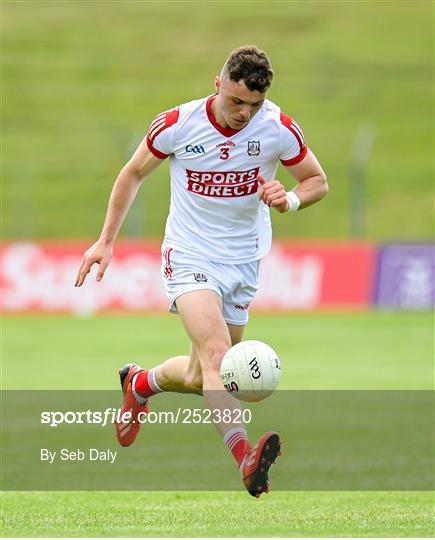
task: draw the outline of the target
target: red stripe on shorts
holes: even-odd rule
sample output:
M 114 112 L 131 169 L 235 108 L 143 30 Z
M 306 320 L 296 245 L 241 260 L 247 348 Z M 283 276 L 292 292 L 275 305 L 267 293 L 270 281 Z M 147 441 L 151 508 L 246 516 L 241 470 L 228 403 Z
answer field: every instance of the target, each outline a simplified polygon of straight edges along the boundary
M 173 270 L 170 259 L 170 256 L 173 248 L 168 248 L 164 250 L 164 255 L 166 262 L 164 269 L 164 277 L 168 279 L 172 279 Z

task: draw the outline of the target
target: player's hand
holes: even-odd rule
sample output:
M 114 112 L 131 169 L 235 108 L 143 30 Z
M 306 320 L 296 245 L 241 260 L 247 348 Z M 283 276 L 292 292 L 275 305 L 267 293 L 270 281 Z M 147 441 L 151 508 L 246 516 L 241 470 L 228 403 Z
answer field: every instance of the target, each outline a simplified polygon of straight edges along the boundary
M 95 263 L 99 264 L 99 268 L 96 279 L 97 281 L 101 281 L 104 275 L 106 269 L 109 264 L 113 254 L 113 247 L 100 241 L 98 241 L 86 251 L 84 255 L 76 277 L 75 286 L 80 287 L 84 282 L 88 273 L 89 273 L 91 268 Z
M 282 213 L 287 212 L 289 207 L 284 186 L 277 180 L 269 181 L 271 182 L 266 181 L 260 174 L 257 178 L 260 185 L 259 189 L 257 193 L 259 200 L 261 200 L 270 207 L 275 208 L 278 212 Z

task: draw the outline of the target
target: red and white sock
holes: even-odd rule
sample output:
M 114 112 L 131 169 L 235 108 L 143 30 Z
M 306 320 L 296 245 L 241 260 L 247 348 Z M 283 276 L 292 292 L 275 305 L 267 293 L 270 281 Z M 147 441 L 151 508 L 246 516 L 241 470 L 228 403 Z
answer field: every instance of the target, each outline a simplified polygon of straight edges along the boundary
M 231 452 L 235 459 L 239 468 L 243 460 L 245 455 L 250 448 L 246 430 L 243 428 L 235 427 L 237 428 L 232 428 L 224 434 L 223 438 L 224 442 L 227 446 Z
M 143 404 L 152 396 L 163 391 L 159 386 L 156 380 L 156 368 L 152 368 L 149 370 L 143 371 L 139 373 L 133 378 L 132 383 L 132 392 L 135 398 L 139 404 Z

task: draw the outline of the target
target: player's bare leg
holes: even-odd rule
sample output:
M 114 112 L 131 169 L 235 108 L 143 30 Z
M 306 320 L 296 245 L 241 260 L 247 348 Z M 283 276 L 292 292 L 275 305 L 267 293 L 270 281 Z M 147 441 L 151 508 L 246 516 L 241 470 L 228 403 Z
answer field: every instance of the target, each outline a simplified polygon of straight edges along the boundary
M 190 356 L 180 356 L 172 357 L 157 367 L 146 370 L 135 364 L 128 364 L 119 371 L 121 385 L 123 393 L 122 413 L 128 412 L 132 414 L 129 422 L 115 422 L 115 429 L 118 440 L 122 446 L 130 446 L 135 440 L 142 424 L 138 420 L 138 414 L 144 414 L 148 412 L 148 399 L 158 393 L 168 391 L 172 392 L 202 394 L 203 384 L 202 372 L 196 347 L 192 345 Z
M 236 325 L 227 323 L 227 327 L 229 331 L 231 340 L 231 344 L 232 346 L 242 341 L 244 331 L 245 327 L 244 325 Z
M 190 356 L 177 356 L 171 358 L 156 368 L 156 379 L 158 384 L 162 390 L 173 392 L 203 394 L 203 380 L 201 367 L 197 350 L 192 343 Z M 244 329 L 244 325 L 239 325 L 227 324 L 230 335 L 231 345 L 235 345 L 242 340 Z
M 177 299 L 177 308 L 186 329 L 197 351 L 203 377 L 203 391 L 206 407 L 211 410 L 230 411 L 230 418 L 234 420 L 241 417 L 235 414 L 242 409 L 240 403 L 224 389 L 220 375 L 220 367 L 223 356 L 231 345 L 232 341 L 240 340 L 244 329 L 235 325 L 227 326 L 223 318 L 221 301 L 219 296 L 211 290 L 189 292 Z M 271 465 L 280 453 L 280 442 L 279 435 L 274 432 L 266 432 L 252 449 L 249 444 L 245 427 L 243 423 L 233 421 L 216 423 L 216 426 L 233 455 L 242 474 L 243 481 L 246 488 L 251 495 L 258 497 L 264 492 L 269 492 L 268 472 Z
M 148 399 L 157 393 L 166 391 L 184 393 L 203 394 L 203 382 L 202 371 L 196 346 L 192 344 L 190 356 L 180 356 L 172 357 L 157 367 L 146 370 L 135 364 L 128 364 L 119 371 L 121 385 L 123 393 L 122 413 L 131 412 L 130 422 L 115 422 L 115 429 L 118 440 L 122 446 L 130 446 L 135 440 L 142 424 L 137 421 L 139 414 L 148 413 Z M 232 332 L 234 336 L 241 335 L 239 329 Z
M 227 393 L 220 378 L 220 366 L 223 356 L 231 346 L 231 338 L 229 330 L 222 314 L 222 305 L 220 297 L 213 290 L 198 290 L 181 295 L 176 301 L 177 309 L 189 336 L 197 352 L 203 379 L 203 393 L 207 409 L 229 409 L 233 411 L 241 409 L 240 402 Z M 217 424 L 218 429 L 223 436 L 229 427 L 235 427 L 232 421 L 227 424 L 222 422 Z
M 186 393 L 202 394 L 202 374 L 197 351 L 192 344 L 190 356 L 177 356 L 171 358 L 156 368 L 156 379 L 158 384 L 163 391 Z
M 209 410 L 229 411 L 229 421 L 216 422 L 216 426 L 234 457 L 241 472 L 245 486 L 251 495 L 258 497 L 262 493 L 268 491 L 268 469 L 279 453 L 280 447 L 279 436 L 271 431 L 262 436 L 253 449 L 250 447 L 245 426 L 239 420 L 242 416 L 240 402 L 230 395 L 223 386 L 220 375 L 220 366 L 223 356 L 230 347 L 242 340 L 244 326 L 226 324 L 222 314 L 222 305 L 220 297 L 213 290 L 202 290 L 188 293 L 180 296 L 177 301 L 177 309 L 192 342 L 191 356 L 179 356 L 171 358 L 156 368 L 146 371 L 135 365 L 129 365 L 121 370 L 121 382 L 124 394 L 123 410 L 146 411 L 147 400 L 150 396 L 161 391 L 203 394 L 206 406 Z M 134 423 L 130 426 L 117 426 L 118 439 L 122 445 L 127 446 L 133 443 L 140 428 L 140 423 Z M 123 437 L 120 428 L 127 430 Z

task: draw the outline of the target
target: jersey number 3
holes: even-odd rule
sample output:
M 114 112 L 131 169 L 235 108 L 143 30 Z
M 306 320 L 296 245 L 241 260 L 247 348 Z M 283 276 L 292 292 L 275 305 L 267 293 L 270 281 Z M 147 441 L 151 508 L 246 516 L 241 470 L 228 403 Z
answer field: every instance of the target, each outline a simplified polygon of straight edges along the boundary
M 229 157 L 229 148 L 222 147 L 220 148 L 221 154 L 220 159 L 225 160 L 227 160 Z

